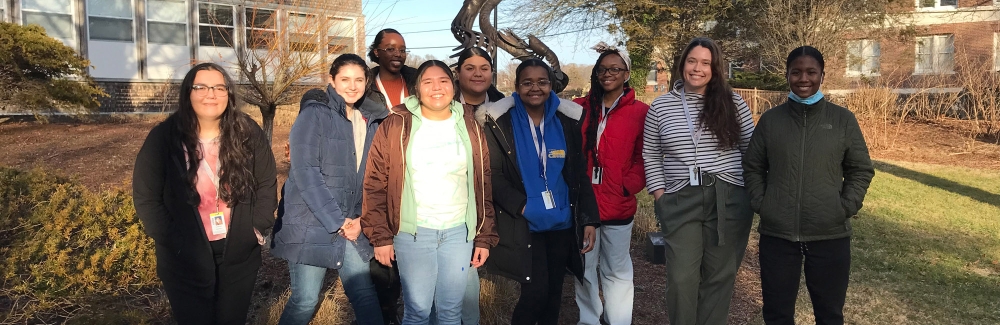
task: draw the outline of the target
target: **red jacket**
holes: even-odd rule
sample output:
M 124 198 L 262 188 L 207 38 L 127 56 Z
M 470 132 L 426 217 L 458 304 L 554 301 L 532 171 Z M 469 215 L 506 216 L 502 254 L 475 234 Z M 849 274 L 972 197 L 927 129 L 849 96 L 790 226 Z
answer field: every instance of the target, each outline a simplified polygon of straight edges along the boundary
M 626 224 L 631 222 L 637 209 L 637 201 L 635 195 L 645 187 L 645 178 L 642 154 L 644 121 L 649 108 L 647 104 L 635 99 L 635 90 L 628 89 L 617 105 L 609 111 L 607 124 L 599 142 L 598 157 L 603 173 L 601 184 L 592 184 L 597 200 L 602 224 Z M 582 129 L 585 149 L 587 141 L 586 131 L 591 121 L 590 117 L 589 96 L 573 100 L 584 107 Z M 591 153 L 586 153 L 588 160 L 588 175 L 592 177 L 594 161 Z M 598 107 L 598 123 L 604 119 L 600 111 L 602 107 Z

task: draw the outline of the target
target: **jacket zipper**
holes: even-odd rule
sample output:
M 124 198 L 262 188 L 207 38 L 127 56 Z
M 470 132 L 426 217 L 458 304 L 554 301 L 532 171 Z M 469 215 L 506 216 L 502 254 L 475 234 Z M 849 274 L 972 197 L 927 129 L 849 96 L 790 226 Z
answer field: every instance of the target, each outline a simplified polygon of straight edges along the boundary
M 801 142 L 800 163 L 798 187 L 798 193 L 796 201 L 797 210 L 796 214 L 795 237 L 795 241 L 801 241 L 801 206 L 802 196 L 804 159 L 807 130 L 807 114 L 808 106 L 803 106 L 803 116 L 802 137 Z
M 485 176 L 484 171 L 485 169 L 482 146 L 482 136 L 480 133 L 480 129 L 477 124 L 474 130 L 477 137 L 479 150 L 480 160 L 480 166 L 479 170 L 480 176 L 480 185 L 483 191 L 483 196 L 481 200 L 483 222 L 478 224 L 476 236 L 480 236 L 482 228 L 485 222 Z M 479 214 L 477 210 L 477 215 Z
M 400 114 L 399 115 L 404 118 L 403 125 L 403 129 L 400 135 L 399 144 L 400 144 L 402 165 L 403 167 L 403 180 L 404 184 L 403 186 L 405 191 L 405 184 L 406 160 L 404 142 L 403 140 L 404 136 L 408 135 L 410 131 L 407 126 L 408 121 L 404 115 Z M 416 242 L 417 229 L 415 227 L 414 232 L 414 242 Z M 413 114 L 411 114 L 409 122 L 412 123 Z M 402 216 L 400 214 L 400 220 L 399 222 L 401 227 L 402 219 L 401 221 Z M 400 232 L 397 230 L 397 234 Z M 402 208 L 400 205 L 400 210 Z

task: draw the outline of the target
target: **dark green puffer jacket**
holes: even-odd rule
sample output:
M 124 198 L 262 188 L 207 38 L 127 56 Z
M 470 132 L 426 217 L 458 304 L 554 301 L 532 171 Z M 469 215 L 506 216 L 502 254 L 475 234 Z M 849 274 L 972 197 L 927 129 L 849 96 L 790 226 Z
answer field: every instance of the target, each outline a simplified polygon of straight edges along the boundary
M 758 229 L 761 234 L 798 242 L 844 238 L 851 236 L 852 232 L 849 218 L 858 212 L 874 174 L 874 170 L 863 135 L 854 114 L 845 108 L 828 102 L 824 99 L 811 106 L 789 101 L 765 112 L 760 119 L 743 158 L 745 186 L 750 193 L 752 209 L 762 217 Z

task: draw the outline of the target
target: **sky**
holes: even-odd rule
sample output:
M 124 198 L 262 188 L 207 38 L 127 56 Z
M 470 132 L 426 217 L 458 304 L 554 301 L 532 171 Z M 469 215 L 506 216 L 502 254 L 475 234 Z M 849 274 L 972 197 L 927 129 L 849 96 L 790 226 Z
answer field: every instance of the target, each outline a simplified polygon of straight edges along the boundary
M 444 59 L 455 53 L 452 49 L 460 44 L 450 32 L 451 22 L 460 10 L 464 1 L 460 0 L 362 0 L 363 12 L 366 17 L 366 46 L 371 44 L 376 33 L 383 28 L 393 28 L 401 32 L 411 55 L 423 56 L 430 54 L 439 59 Z M 601 41 L 612 45 L 619 40 L 601 30 L 590 32 L 571 32 L 577 29 L 572 29 L 568 34 L 566 30 L 553 30 L 546 33 L 561 35 L 539 38 L 556 53 L 561 63 L 595 64 L 598 54 L 591 47 Z M 505 22 L 505 12 L 507 8 L 502 1 L 499 7 L 499 28 L 518 28 Z M 499 49 L 498 69 L 506 65 L 513 57 Z M 526 34 L 517 31 L 518 36 L 526 40 Z

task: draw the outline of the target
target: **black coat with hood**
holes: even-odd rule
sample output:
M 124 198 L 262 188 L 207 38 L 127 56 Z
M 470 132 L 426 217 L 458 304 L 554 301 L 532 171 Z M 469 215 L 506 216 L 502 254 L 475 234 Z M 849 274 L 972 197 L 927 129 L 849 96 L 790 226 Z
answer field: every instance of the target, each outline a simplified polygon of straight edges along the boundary
M 476 112 L 476 118 L 483 126 L 490 152 L 491 169 L 497 232 L 500 243 L 490 251 L 490 256 L 486 263 L 487 270 L 522 283 L 529 283 L 532 268 L 531 237 L 528 222 L 521 213 L 527 201 L 524 185 L 518 165 L 513 135 L 512 115 L 508 113 L 514 106 L 514 97 L 508 97 L 498 102 L 485 105 Z M 582 249 L 584 226 L 600 226 L 600 219 L 596 199 L 586 170 L 587 164 L 582 151 L 581 119 L 583 110 L 581 106 L 568 100 L 561 100 L 556 115 L 562 124 L 567 148 L 566 160 L 562 172 L 570 192 L 570 201 L 576 238 L 574 244 L 577 250 Z M 578 254 L 577 258 L 570 259 L 569 270 L 582 280 L 584 265 L 584 254 Z

